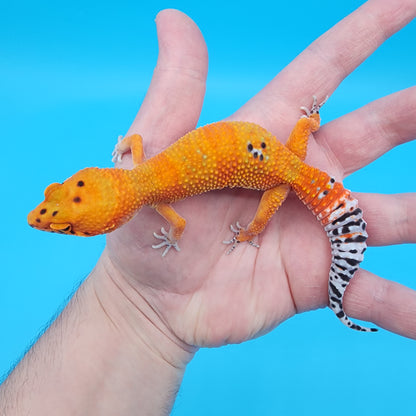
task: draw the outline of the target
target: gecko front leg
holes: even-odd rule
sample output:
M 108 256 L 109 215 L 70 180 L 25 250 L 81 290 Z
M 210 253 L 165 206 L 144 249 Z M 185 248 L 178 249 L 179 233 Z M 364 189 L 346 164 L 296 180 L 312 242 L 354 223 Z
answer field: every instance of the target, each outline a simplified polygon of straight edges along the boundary
M 178 242 L 182 235 L 184 231 L 186 224 L 186 220 L 182 217 L 168 204 L 161 203 L 154 206 L 154 207 L 159 214 L 169 222 L 170 228 L 167 232 L 163 226 L 161 229 L 161 234 L 153 233 L 154 237 L 162 241 L 158 244 L 152 245 L 152 248 L 157 249 L 164 248 L 162 255 L 163 258 L 173 247 L 176 251 L 180 251 L 179 247 Z
M 169 231 L 166 231 L 164 227 L 161 228 L 161 234 L 154 232 L 153 236 L 162 242 L 152 245 L 152 248 L 157 249 L 163 248 L 162 257 L 166 256 L 172 247 L 177 251 L 180 251 L 178 242 L 182 235 L 185 228 L 186 222 L 169 204 L 160 203 L 153 206 L 153 207 L 161 216 L 167 220 L 170 226 Z M 113 162 L 120 162 L 124 154 L 130 150 L 132 155 L 134 166 L 140 165 L 145 160 L 145 156 L 143 148 L 143 141 L 141 135 L 136 134 L 123 138 L 119 135 L 118 141 L 113 152 Z
M 157 249 L 164 248 L 164 250 L 162 254 L 162 258 L 163 256 L 164 258 L 171 248 L 173 248 L 179 252 L 180 250 L 179 246 L 177 241 L 173 240 L 172 239 L 169 234 L 170 233 L 166 231 L 164 227 L 162 227 L 161 230 L 161 234 L 157 234 L 156 232 L 153 233 L 154 237 L 162 241 L 161 243 L 152 245 L 152 249 Z
M 124 154 L 130 150 L 132 155 L 134 166 L 141 164 L 145 158 L 143 147 L 143 142 L 142 137 L 138 134 L 134 134 L 123 138 L 123 136 L 118 136 L 118 141 L 112 153 L 112 161 L 115 163 L 121 161 Z

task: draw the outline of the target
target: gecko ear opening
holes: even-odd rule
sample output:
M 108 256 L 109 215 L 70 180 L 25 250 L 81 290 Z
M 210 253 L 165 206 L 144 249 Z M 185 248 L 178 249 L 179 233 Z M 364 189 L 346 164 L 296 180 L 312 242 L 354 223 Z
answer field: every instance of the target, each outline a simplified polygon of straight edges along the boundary
M 45 198 L 49 198 L 48 197 L 50 194 L 52 192 L 60 186 L 62 185 L 59 183 L 52 183 L 46 188 L 44 192 Z
M 57 224 L 51 223 L 50 226 L 51 229 L 55 231 L 61 231 L 68 232 L 71 230 L 72 226 L 70 223 L 59 223 Z

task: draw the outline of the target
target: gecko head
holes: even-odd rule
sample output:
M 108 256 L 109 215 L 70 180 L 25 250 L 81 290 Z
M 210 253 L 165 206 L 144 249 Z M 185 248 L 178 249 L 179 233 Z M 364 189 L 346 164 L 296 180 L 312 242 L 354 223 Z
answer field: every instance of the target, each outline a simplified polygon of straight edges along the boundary
M 114 196 L 113 181 L 103 180 L 104 169 L 92 168 L 87 168 L 80 171 L 62 183 L 53 183 L 44 190 L 45 200 L 28 214 L 28 222 L 31 227 L 44 231 L 81 236 L 92 236 L 109 232 L 121 225 L 114 218 Z

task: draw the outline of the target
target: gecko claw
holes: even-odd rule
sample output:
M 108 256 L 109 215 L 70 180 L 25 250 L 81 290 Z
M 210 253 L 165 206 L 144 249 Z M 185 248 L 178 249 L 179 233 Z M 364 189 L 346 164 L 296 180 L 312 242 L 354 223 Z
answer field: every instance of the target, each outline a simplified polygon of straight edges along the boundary
M 162 254 L 162 258 L 163 256 L 164 258 L 171 248 L 173 248 L 179 252 L 180 250 L 179 246 L 177 241 L 172 240 L 167 231 L 162 226 L 161 231 L 162 234 L 158 234 L 155 232 L 153 233 L 154 237 L 162 241 L 161 243 L 152 245 L 152 249 L 157 249 L 165 247 L 165 248 Z
M 300 110 L 304 112 L 305 114 L 301 116 L 303 117 L 309 117 L 313 114 L 315 114 L 319 113 L 319 111 L 329 98 L 328 95 L 325 98 L 322 102 L 318 104 L 317 98 L 314 94 L 313 99 L 312 107 L 309 109 L 308 107 L 304 106 L 300 107 Z
M 121 162 L 123 154 L 124 153 L 120 151 L 119 147 L 119 143 L 122 141 L 123 137 L 122 135 L 119 135 L 117 139 L 117 143 L 112 153 L 112 163 Z
M 240 225 L 238 221 L 237 221 L 235 227 L 232 223 L 230 226 L 230 230 L 235 234 L 231 240 L 225 240 L 224 239 L 223 244 L 231 245 L 230 249 L 226 253 L 227 255 L 231 254 L 234 250 L 241 242 L 238 238 L 239 235 L 241 230 L 245 229 Z M 248 243 L 252 246 L 256 248 L 259 248 L 260 246 L 252 241 L 248 241 Z

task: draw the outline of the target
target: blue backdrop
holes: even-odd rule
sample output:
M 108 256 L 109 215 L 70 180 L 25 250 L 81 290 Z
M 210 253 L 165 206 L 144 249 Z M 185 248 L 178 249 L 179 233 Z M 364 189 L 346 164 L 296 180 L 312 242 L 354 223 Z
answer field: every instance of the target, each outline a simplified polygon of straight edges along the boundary
M 223 118 L 233 112 L 262 87 L 312 41 L 359 5 L 362 1 L 272 2 L 261 0 L 245 4 L 241 1 L 128 1 L 106 2 L 87 0 L 66 2 L 24 1 L 0 3 L 0 120 L 3 152 L 2 173 L 0 306 L 0 373 L 6 373 L 49 321 L 65 304 L 73 289 L 92 269 L 105 244 L 104 236 L 88 239 L 67 237 L 31 230 L 26 223 L 26 213 L 40 201 L 44 187 L 51 182 L 64 179 L 85 166 L 110 166 L 110 155 L 117 135 L 125 133 L 133 119 L 149 84 L 157 56 L 157 43 L 154 20 L 158 10 L 173 6 L 189 14 L 201 28 L 209 47 L 210 65 L 206 99 L 200 125 Z M 266 336 L 241 345 L 201 350 L 189 366 L 173 412 L 174 416 L 193 415 L 333 415 L 331 400 L 335 391 L 340 389 L 347 395 L 336 415 L 414 415 L 416 406 L 414 402 L 415 342 L 384 331 L 368 336 L 347 330 L 336 321 L 328 309 L 297 315 Z M 416 23 L 413 23 L 391 38 L 341 85 L 325 106 L 324 122 L 357 108 L 375 99 L 416 83 Z M 354 190 L 389 193 L 414 191 L 416 142 L 398 147 L 348 179 L 346 185 Z M 416 288 L 414 265 L 415 245 L 368 249 L 364 266 L 377 274 Z M 341 365 L 339 378 L 335 381 L 329 372 L 340 354 L 349 357 Z

